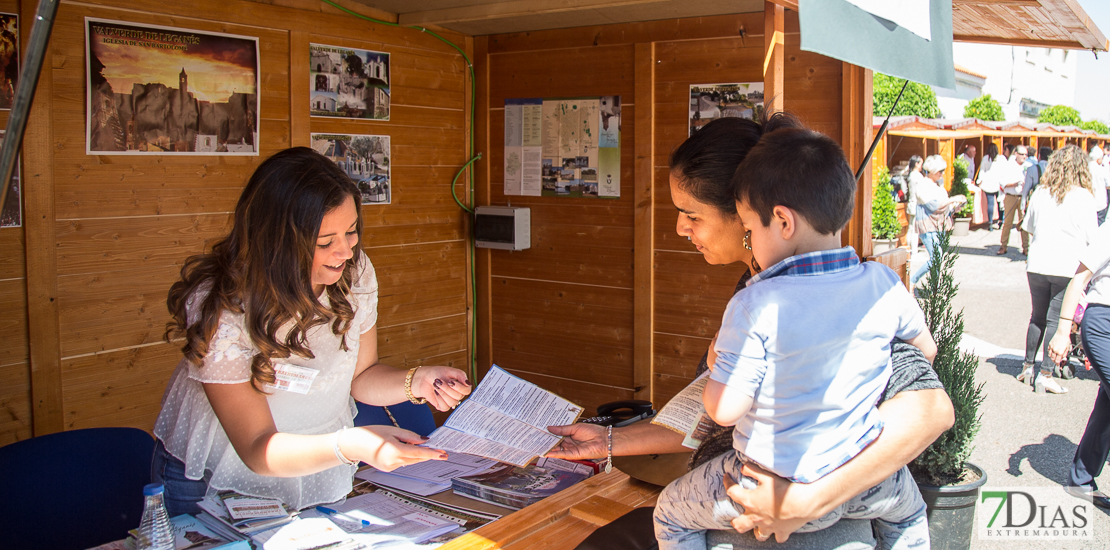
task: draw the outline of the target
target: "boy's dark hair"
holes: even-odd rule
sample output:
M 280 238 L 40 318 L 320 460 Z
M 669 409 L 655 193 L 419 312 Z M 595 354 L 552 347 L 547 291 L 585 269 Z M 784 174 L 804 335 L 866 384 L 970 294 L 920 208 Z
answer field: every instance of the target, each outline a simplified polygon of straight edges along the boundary
M 729 117 L 714 120 L 704 126 L 677 147 L 670 155 L 670 172 L 678 181 L 681 188 L 699 201 L 714 206 L 722 215 L 735 216 L 736 212 L 731 183 L 737 168 L 753 146 L 757 144 L 764 133 L 786 127 L 802 127 L 801 122 L 794 116 L 784 113 L 776 113 L 769 117 L 765 115 L 758 121 L 748 119 Z
M 1038 148 L 1038 160 L 1043 160 L 1047 162 L 1048 158 L 1052 155 L 1053 151 L 1052 147 L 1043 146 Z
M 856 186 L 855 177 L 839 144 L 827 136 L 805 128 L 783 128 L 765 134 L 740 165 L 733 178 L 734 199 L 742 202 L 759 215 L 764 226 L 770 224 L 774 206 L 784 206 L 797 212 L 820 234 L 832 234 L 843 228 L 851 217 L 855 200 Z

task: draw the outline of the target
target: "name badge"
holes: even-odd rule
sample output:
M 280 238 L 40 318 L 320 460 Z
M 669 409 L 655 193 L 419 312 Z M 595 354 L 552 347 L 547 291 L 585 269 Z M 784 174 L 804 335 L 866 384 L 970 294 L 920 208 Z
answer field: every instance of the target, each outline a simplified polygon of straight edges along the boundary
M 301 394 L 307 394 L 309 391 L 315 378 L 319 374 L 319 370 L 287 364 L 279 363 L 274 363 L 275 375 L 275 383 L 265 385 L 269 389 L 276 389 Z

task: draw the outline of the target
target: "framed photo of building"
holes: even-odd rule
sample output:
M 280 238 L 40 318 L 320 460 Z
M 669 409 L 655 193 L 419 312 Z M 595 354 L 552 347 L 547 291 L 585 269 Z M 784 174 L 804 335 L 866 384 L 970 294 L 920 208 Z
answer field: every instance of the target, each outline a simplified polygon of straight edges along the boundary
M 18 84 L 19 70 L 19 37 L 18 14 L 0 13 L 0 110 L 10 110 L 13 106 L 15 90 Z
M 360 189 L 362 205 L 391 204 L 390 157 L 390 136 L 311 133 L 310 137 L 311 147 L 337 164 Z
M 310 114 L 314 116 L 379 120 L 388 121 L 390 117 L 390 53 L 316 44 L 310 44 Z
M 764 84 L 760 82 L 743 83 L 694 85 L 690 85 L 689 135 L 696 133 L 701 127 L 718 118 L 735 117 L 758 120 L 762 115 L 764 104 Z
M 86 154 L 94 155 L 188 154 L 193 155 L 259 155 L 259 58 L 257 38 L 91 18 L 86 18 L 87 106 Z

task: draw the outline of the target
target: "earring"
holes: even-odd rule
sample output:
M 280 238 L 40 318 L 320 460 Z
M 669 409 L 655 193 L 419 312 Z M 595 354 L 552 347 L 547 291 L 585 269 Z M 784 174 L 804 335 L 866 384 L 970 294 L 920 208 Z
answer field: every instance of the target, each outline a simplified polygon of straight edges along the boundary
M 751 232 L 749 229 L 745 234 L 743 238 L 743 245 L 745 249 L 751 251 L 752 249 L 750 242 Z
M 686 237 L 688 241 L 692 241 L 692 237 L 690 236 L 688 236 Z

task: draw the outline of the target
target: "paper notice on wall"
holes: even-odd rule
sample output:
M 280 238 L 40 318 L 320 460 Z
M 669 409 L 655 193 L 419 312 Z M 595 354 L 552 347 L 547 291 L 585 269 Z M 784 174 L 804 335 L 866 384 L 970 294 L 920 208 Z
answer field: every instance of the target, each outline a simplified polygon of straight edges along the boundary
M 541 196 L 542 186 L 542 147 L 537 146 L 533 147 L 522 147 L 522 172 L 521 189 L 520 194 L 527 196 Z
M 542 99 L 523 99 L 521 107 L 521 145 L 525 147 L 541 147 L 543 144 L 542 129 L 543 123 L 543 103 Z
M 558 120 L 558 107 L 561 102 L 554 100 L 544 100 L 542 104 L 542 129 L 541 133 L 543 158 L 548 159 L 559 157 L 559 148 L 560 128 Z
M 520 100 L 508 99 L 505 103 L 505 130 L 504 179 L 504 194 L 509 195 L 517 195 L 521 194 L 522 185 L 523 153 L 522 147 L 523 133 L 522 115 L 523 107 Z
M 652 424 L 659 425 L 684 435 L 683 446 L 693 449 L 698 448 L 714 424 L 707 414 L 703 404 L 702 396 L 708 380 L 708 371 L 691 383 L 667 403 L 652 420 Z

